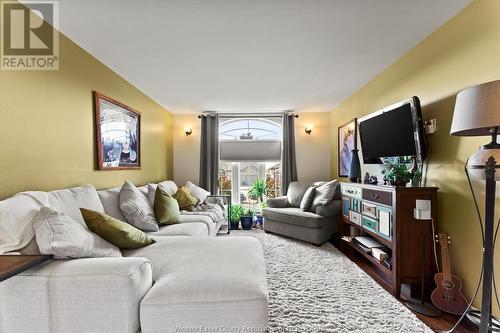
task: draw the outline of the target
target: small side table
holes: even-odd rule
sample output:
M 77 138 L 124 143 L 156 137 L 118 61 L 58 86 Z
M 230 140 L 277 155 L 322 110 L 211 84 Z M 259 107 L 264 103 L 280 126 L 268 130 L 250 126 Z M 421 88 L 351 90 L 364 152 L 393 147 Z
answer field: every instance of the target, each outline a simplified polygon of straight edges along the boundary
M 52 255 L 0 255 L 0 282 L 19 274 L 34 267 L 52 259 Z

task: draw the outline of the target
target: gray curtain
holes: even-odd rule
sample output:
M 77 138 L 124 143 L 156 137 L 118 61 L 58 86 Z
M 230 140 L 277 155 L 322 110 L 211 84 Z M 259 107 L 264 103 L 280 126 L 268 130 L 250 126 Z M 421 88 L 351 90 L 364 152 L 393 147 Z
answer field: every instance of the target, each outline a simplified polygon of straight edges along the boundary
M 209 191 L 213 194 L 218 194 L 218 180 L 219 158 L 219 115 L 215 114 L 201 115 L 201 137 L 200 160 L 199 182 L 199 186 Z
M 290 182 L 297 180 L 297 172 L 295 150 L 295 146 L 294 123 L 295 115 L 284 114 L 283 119 L 283 148 L 281 166 L 282 170 L 281 181 L 281 189 L 282 195 L 286 195 Z

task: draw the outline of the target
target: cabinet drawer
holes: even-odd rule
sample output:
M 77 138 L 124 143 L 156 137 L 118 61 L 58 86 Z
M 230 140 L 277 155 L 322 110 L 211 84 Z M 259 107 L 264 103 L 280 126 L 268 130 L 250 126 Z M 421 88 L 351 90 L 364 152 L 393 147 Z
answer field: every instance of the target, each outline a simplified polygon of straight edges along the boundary
M 341 191 L 343 195 L 347 195 L 356 198 L 361 199 L 362 197 L 362 189 L 359 187 L 343 184 L 341 184 Z
M 376 233 L 378 232 L 378 222 L 375 220 L 373 220 L 364 216 L 362 218 L 362 227 Z
M 356 199 L 351 199 L 350 202 L 350 209 L 356 212 L 361 212 L 361 201 Z
M 392 192 L 376 190 L 374 189 L 363 189 L 363 191 L 362 195 L 363 199 L 382 204 L 389 206 L 392 206 Z
M 351 211 L 350 210 L 349 218 L 350 222 L 359 225 L 361 225 L 361 214 Z
M 389 240 L 393 239 L 392 238 L 392 209 L 389 208 L 379 207 L 377 209 L 379 228 L 378 233 L 383 237 Z
M 345 217 L 349 217 L 350 205 L 350 199 L 345 197 L 343 197 L 342 200 L 342 208 L 343 214 Z
M 365 202 L 362 202 L 362 214 L 367 215 L 374 218 L 377 218 L 377 206 L 373 204 Z

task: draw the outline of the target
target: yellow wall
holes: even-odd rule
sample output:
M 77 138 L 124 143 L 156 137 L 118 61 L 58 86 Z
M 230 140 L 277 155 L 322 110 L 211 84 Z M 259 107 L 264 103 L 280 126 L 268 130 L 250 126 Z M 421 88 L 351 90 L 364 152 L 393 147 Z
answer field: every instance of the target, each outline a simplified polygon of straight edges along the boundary
M 60 43 L 60 66 L 58 71 L 0 71 L 0 198 L 4 198 L 22 190 L 50 190 L 89 183 L 99 188 L 120 186 L 125 178 L 137 184 L 170 178 L 173 172 L 172 143 L 172 118 L 171 114 L 111 70 L 61 34 Z M 142 169 L 131 171 L 95 171 L 95 142 L 92 90 L 98 91 L 142 112 L 141 143 L 141 157 Z
M 428 157 L 429 166 L 426 185 L 439 187 L 439 217 L 437 222 L 439 231 L 449 233 L 452 238 L 451 253 L 452 271 L 464 280 L 466 296 L 470 297 L 478 277 L 481 255 L 480 233 L 470 194 L 463 169 L 466 159 L 482 144 L 488 142 L 488 137 L 479 138 L 453 137 L 449 135 L 456 93 L 469 86 L 484 82 L 500 79 L 500 0 L 476 0 L 470 5 L 346 100 L 331 113 L 333 130 L 354 117 L 361 117 L 400 100 L 416 95 L 421 99 L 424 119 L 437 118 L 438 132 L 429 137 L 430 153 Z M 337 135 L 332 135 L 332 177 L 337 176 Z M 500 268 L 500 252 L 497 248 L 495 266 Z M 500 285 L 500 274 L 497 274 L 497 285 Z
M 330 123 L 330 114 L 326 112 L 299 113 L 299 117 L 295 121 L 296 153 L 297 168 L 299 180 L 328 180 L 330 177 L 330 134 L 331 130 Z M 177 184 L 183 184 L 189 180 L 194 182 L 198 182 L 199 172 L 200 138 L 200 121 L 195 114 L 175 114 L 173 117 L 174 165 L 174 179 Z M 306 125 L 313 125 L 314 128 L 311 135 L 307 135 L 304 130 Z M 193 128 L 193 134 L 189 136 L 185 136 L 184 131 L 185 126 Z

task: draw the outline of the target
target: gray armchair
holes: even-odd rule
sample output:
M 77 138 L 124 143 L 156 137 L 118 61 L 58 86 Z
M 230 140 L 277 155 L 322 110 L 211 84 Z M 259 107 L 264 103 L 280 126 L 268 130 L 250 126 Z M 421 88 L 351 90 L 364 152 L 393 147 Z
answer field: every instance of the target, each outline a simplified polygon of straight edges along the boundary
M 307 210 L 299 209 L 302 198 L 309 187 L 325 185 L 327 182 L 291 182 L 286 196 L 279 197 L 267 200 L 267 206 L 263 211 L 263 215 L 265 220 L 264 229 L 267 232 L 275 233 L 302 240 L 319 245 L 329 240 L 334 233 L 338 232 L 340 228 L 341 216 L 340 185 L 335 182 L 329 183 L 331 193 L 329 200 L 318 200 Z

